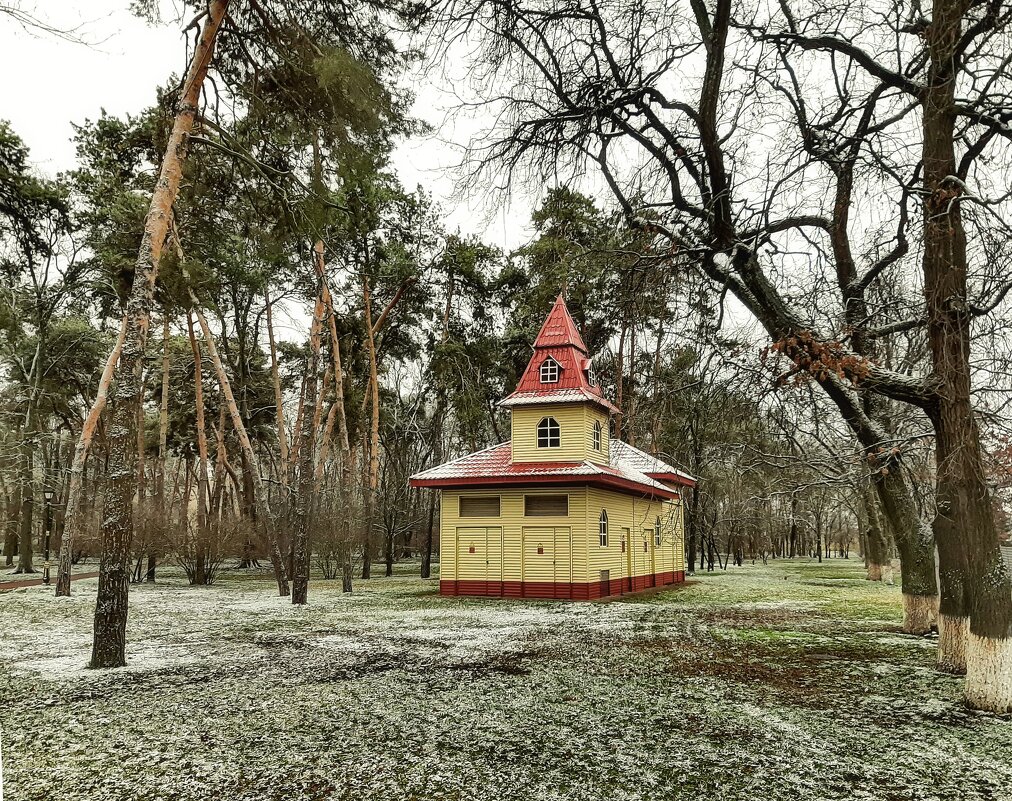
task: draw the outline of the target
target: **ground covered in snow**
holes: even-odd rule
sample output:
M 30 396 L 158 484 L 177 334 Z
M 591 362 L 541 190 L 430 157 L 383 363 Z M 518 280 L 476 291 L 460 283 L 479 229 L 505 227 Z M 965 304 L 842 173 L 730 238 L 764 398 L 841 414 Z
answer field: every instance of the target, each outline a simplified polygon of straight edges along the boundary
M 87 671 L 96 579 L 78 581 L 71 599 L 57 599 L 44 587 L 0 593 L 0 714 L 5 799 L 227 799 L 231 801 L 357 799 L 609 799 L 1007 799 L 1012 798 L 1012 720 L 968 711 L 960 703 L 960 680 L 933 671 L 933 639 L 902 636 L 899 589 L 865 582 L 857 561 L 781 562 L 698 576 L 686 586 L 637 599 L 587 604 L 447 599 L 403 568 L 399 576 L 357 583 L 354 595 L 341 595 L 338 583 L 314 581 L 306 609 L 274 596 L 269 578 L 234 572 L 210 588 L 190 588 L 179 576 L 132 588 L 127 669 Z

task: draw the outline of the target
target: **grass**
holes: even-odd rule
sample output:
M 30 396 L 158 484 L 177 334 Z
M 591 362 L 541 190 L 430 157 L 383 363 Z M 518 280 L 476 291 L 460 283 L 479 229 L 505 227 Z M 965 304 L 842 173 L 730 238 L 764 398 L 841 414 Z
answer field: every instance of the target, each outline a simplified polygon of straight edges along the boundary
M 275 596 L 270 578 L 229 572 L 212 588 L 188 588 L 179 576 L 132 588 L 127 669 L 87 671 L 95 579 L 75 582 L 73 599 L 56 599 L 43 587 L 0 593 L 0 691 L 5 799 L 26 799 L 416 799 L 889 799 L 1012 799 L 1012 720 L 969 711 L 960 702 L 960 680 L 933 671 L 933 639 L 902 636 L 899 589 L 865 581 L 858 561 L 796 562 L 702 574 L 678 589 L 605 603 L 577 604 L 442 598 L 406 564 L 395 577 L 359 582 L 349 597 L 334 583 L 313 581 L 308 608 L 296 608 Z

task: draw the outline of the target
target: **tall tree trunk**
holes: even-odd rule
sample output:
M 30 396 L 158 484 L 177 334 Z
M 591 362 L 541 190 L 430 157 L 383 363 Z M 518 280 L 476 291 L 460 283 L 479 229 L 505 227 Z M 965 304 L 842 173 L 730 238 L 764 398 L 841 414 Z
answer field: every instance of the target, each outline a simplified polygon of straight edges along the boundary
M 368 276 L 363 275 L 363 297 L 370 371 L 369 380 L 371 411 L 371 419 L 369 443 L 368 491 L 366 497 L 366 510 L 363 531 L 363 557 L 362 578 L 369 578 L 371 571 L 371 530 L 373 523 L 379 475 L 379 430 L 380 414 L 377 357 L 371 307 L 371 297 Z
M 307 604 L 310 567 L 310 535 L 315 483 L 315 448 L 318 417 L 304 411 L 300 446 L 298 496 L 296 502 L 293 544 L 292 604 Z M 310 333 L 310 348 L 305 377 L 305 409 L 317 406 L 320 340 L 323 312 L 322 299 L 319 292 L 315 301 Z M 314 258 L 318 274 L 322 274 L 323 242 L 318 240 L 314 247 Z
M 187 329 L 194 361 L 195 419 L 198 448 L 197 483 L 197 531 L 194 572 L 194 584 L 205 586 L 208 582 L 208 559 L 210 548 L 210 532 L 208 508 L 209 483 L 207 438 L 206 434 L 202 379 L 202 369 L 200 349 L 194 333 L 192 314 L 187 312 Z
M 91 666 L 95 668 L 125 666 L 126 631 L 129 585 L 128 560 L 133 532 L 133 499 L 135 488 L 136 441 L 134 432 L 136 408 L 141 401 L 140 373 L 145 353 L 151 306 L 162 248 L 166 237 L 187 151 L 187 141 L 195 120 L 200 94 L 212 57 L 216 37 L 229 0 L 211 0 L 189 67 L 147 216 L 126 310 L 126 328 L 112 418 L 109 430 L 110 476 L 102 530 L 102 553 L 95 617 Z
M 33 565 L 33 544 L 32 540 L 33 526 L 34 484 L 33 480 L 34 466 L 34 439 L 33 426 L 30 422 L 23 433 L 19 453 L 19 525 L 18 562 L 15 573 L 28 574 L 36 572 Z
M 167 308 L 163 320 L 163 337 L 161 391 L 159 413 L 159 429 L 158 452 L 155 477 L 155 502 L 158 515 L 159 526 L 164 526 L 165 494 L 165 470 L 167 455 L 168 413 L 170 386 L 170 322 Z M 147 569 L 145 580 L 152 583 L 156 580 L 156 565 L 157 555 L 156 548 L 149 548 Z
M 121 323 L 119 334 L 115 344 L 108 357 L 98 384 L 95 399 L 83 423 L 70 468 L 69 483 L 64 510 L 65 528 L 61 543 L 56 591 L 56 596 L 69 596 L 71 592 L 71 575 L 74 540 L 81 524 L 80 507 L 85 466 L 90 446 L 106 403 L 115 368 L 123 346 L 126 330 L 126 316 Z
M 928 410 L 936 433 L 937 493 L 939 552 L 947 570 L 967 568 L 967 580 L 942 599 L 943 628 L 964 626 L 968 612 L 970 620 L 967 656 L 966 700 L 970 706 L 999 713 L 1012 711 L 1012 582 L 1001 555 L 980 445 L 980 436 L 971 399 L 969 299 L 968 295 L 966 237 L 961 214 L 961 197 L 965 189 L 959 178 L 955 148 L 957 68 L 964 16 L 974 4 L 967 0 L 936 0 L 924 35 L 929 57 L 928 78 L 923 92 L 922 141 L 924 200 L 923 218 L 924 242 L 922 261 L 933 378 L 938 388 L 934 407 Z

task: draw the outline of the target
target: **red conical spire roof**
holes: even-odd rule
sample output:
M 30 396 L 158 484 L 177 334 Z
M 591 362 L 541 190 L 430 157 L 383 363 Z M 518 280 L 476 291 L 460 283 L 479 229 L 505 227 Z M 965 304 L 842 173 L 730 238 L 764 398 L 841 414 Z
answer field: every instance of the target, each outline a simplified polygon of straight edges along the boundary
M 591 364 L 588 350 L 567 307 L 564 296 L 560 294 L 549 313 L 534 343 L 534 353 L 515 391 L 500 404 L 507 407 L 519 405 L 591 401 L 612 411 L 619 411 L 601 393 L 600 387 L 591 380 Z M 547 363 L 548 367 L 543 375 L 542 367 Z
M 585 356 L 589 356 L 588 350 L 566 305 L 564 294 L 559 294 L 534 343 L 536 349 L 571 345 L 580 350 Z

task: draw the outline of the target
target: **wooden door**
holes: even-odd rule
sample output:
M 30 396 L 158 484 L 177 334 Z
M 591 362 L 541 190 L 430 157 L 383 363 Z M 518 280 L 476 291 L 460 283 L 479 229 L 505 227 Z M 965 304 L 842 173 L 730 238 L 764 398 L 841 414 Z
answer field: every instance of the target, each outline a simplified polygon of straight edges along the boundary
M 554 568 L 555 528 L 550 526 L 525 526 L 522 531 L 522 597 L 549 598 L 554 597 Z
M 502 595 L 502 564 L 503 552 L 501 527 L 468 526 L 457 528 L 456 557 L 456 575 L 459 591 L 465 594 L 481 594 Z

